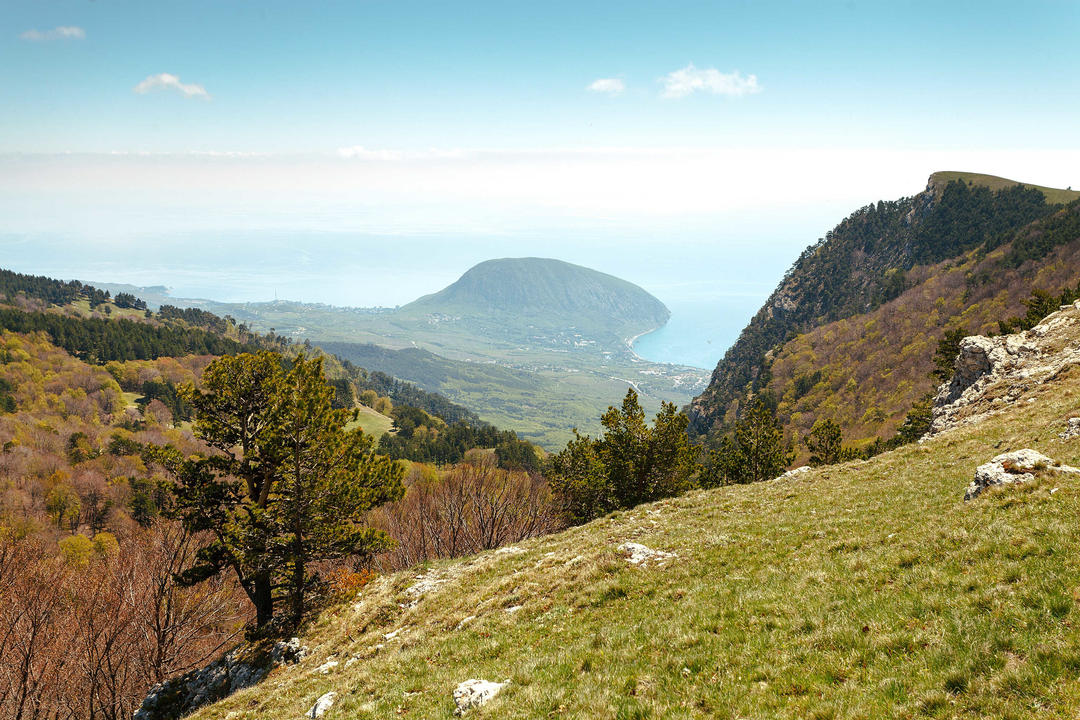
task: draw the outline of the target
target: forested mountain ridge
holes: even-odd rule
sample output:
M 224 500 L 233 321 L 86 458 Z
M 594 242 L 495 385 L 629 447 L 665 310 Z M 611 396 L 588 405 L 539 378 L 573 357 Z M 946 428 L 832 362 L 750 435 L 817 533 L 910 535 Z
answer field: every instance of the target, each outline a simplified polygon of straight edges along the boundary
M 1046 190 L 988 176 L 936 172 L 922 193 L 908 198 L 866 206 L 847 218 L 824 238 L 804 251 L 716 368 L 708 389 L 691 403 L 692 430 L 699 434 L 719 433 L 733 421 L 747 397 L 765 390 L 779 402 L 782 417 L 797 438 L 819 417 L 837 419 L 854 441 L 888 436 L 914 402 L 930 390 L 934 350 L 946 328 L 975 332 L 996 329 L 997 322 L 1021 313 L 1034 286 L 1056 293 L 1076 282 L 1069 270 L 1078 266 L 1061 260 L 1080 233 L 1078 204 L 1047 204 L 1046 197 L 1080 197 L 1080 193 Z
M 291 357 L 302 351 L 324 356 L 324 370 L 335 391 L 335 407 L 355 409 L 357 423 L 378 440 L 390 427 L 423 425 L 429 429 L 415 440 L 410 432 L 382 439 L 383 450 L 395 458 L 420 460 L 442 464 L 457 462 L 473 447 L 502 448 L 502 460 L 512 456 L 532 467 L 532 449 L 512 431 L 501 430 L 481 420 L 473 411 L 379 370 L 369 371 L 307 342 L 300 345 L 281 335 L 257 333 L 228 315 L 222 317 L 202 309 L 162 304 L 153 311 L 144 300 L 126 291 L 111 292 L 76 281 L 64 281 L 0 270 L 0 330 L 19 334 L 44 333 L 49 342 L 90 366 L 105 365 L 120 380 L 120 362 L 196 357 L 200 368 L 211 357 L 264 350 L 281 351 Z M 180 400 L 174 380 L 151 371 L 142 379 L 121 382 L 122 390 L 135 396 L 141 408 L 155 399 L 165 403 L 175 421 L 190 420 L 190 409 Z M 15 406 L 13 386 L 0 386 L 0 407 Z M 197 380 L 198 372 L 183 379 Z

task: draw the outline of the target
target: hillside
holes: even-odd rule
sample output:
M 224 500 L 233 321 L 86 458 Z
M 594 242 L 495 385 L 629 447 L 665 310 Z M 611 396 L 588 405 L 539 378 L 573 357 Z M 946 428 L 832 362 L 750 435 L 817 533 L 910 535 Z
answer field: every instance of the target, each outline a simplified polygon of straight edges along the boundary
M 704 718 L 1075 717 L 1080 708 L 1080 631 L 1077 619 L 1080 479 L 1047 469 L 1040 480 L 962 500 L 976 468 L 1006 450 L 1032 447 L 1065 464 L 1080 465 L 1080 438 L 1063 439 L 1080 387 L 1074 348 L 1080 340 L 1080 308 L 1071 308 L 1013 345 L 1034 344 L 1021 361 L 1048 368 L 1032 375 L 1021 368 L 1000 383 L 979 388 L 996 414 L 972 414 L 964 425 L 867 461 L 820 468 L 762 483 L 701 492 L 619 513 L 568 531 L 506 549 L 380 578 L 353 599 L 320 615 L 299 637 L 311 653 L 297 665 L 279 667 L 262 683 L 204 709 L 193 718 L 299 718 L 329 691 L 336 697 L 322 718 L 452 717 L 454 688 L 471 677 L 508 683 L 494 699 L 468 717 L 700 717 Z M 627 540 L 678 555 L 633 565 L 618 547 Z
M 1073 242 L 1080 238 L 1080 205 L 1048 205 L 1040 189 L 1008 183 L 996 188 L 968 183 L 988 177 L 936 172 L 925 191 L 913 197 L 869 206 L 854 213 L 823 239 L 805 250 L 714 371 L 709 387 L 689 407 L 696 433 L 720 433 L 736 416 L 748 393 L 769 392 L 780 402 L 780 414 L 796 435 L 803 435 L 819 417 L 838 421 L 854 443 L 890 435 L 910 407 L 932 389 L 931 372 L 938 339 L 949 329 L 983 333 L 1022 311 L 1033 287 L 1057 293 L 1076 284 Z
M 1024 183 L 997 176 L 985 174 L 953 171 L 942 171 L 931 174 L 928 186 L 938 192 L 943 191 L 947 184 L 955 180 L 962 180 L 970 184 L 986 187 L 995 191 L 1021 185 L 1035 189 L 1041 192 L 1049 204 L 1067 204 L 1080 198 L 1080 191 L 1069 189 L 1060 189 Z
M 139 289 L 108 284 L 115 291 L 146 292 L 151 301 L 206 309 L 235 319 L 256 331 L 272 331 L 296 340 L 310 340 L 357 364 L 397 376 L 473 409 L 485 421 L 514 428 L 530 440 L 554 451 L 571 439 L 573 427 L 595 434 L 603 410 L 620 400 L 629 385 L 637 388 L 648 411 L 655 412 L 663 400 L 683 405 L 704 388 L 709 373 L 700 369 L 647 361 L 635 356 L 628 343 L 634 337 L 663 325 L 669 315 L 667 307 L 640 287 L 604 273 L 557 260 L 534 258 L 488 260 L 468 270 L 450 286 L 399 308 L 348 308 L 292 302 L 227 304 L 204 300 L 171 299 L 156 288 Z

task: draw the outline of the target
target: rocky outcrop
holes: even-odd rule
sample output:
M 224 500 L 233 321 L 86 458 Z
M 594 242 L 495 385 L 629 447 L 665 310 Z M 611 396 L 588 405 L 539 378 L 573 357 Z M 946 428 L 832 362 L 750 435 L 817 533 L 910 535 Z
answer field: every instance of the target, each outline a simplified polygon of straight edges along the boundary
M 319 697 L 304 717 L 316 719 L 322 717 L 333 705 L 337 696 L 337 692 L 331 691 Z
M 950 426 L 962 410 L 970 406 L 983 396 L 987 388 L 1004 378 L 1028 361 L 1038 356 L 1037 348 L 1023 334 L 997 337 L 973 336 L 964 338 L 960 344 L 959 352 L 954 362 L 955 371 L 951 381 L 941 386 L 934 400 L 934 418 L 931 432 L 938 432 Z M 1017 393 L 1022 392 L 1022 388 L 1016 387 Z
M 1066 422 L 1065 430 L 1058 435 L 1061 440 L 1070 440 L 1076 437 L 1080 436 L 1080 417 L 1070 417 Z
M 989 487 L 1030 482 L 1040 475 L 1052 473 L 1080 473 L 1080 469 L 1063 465 L 1032 449 L 1022 449 L 997 455 L 988 463 L 981 465 L 977 468 L 972 482 L 965 492 L 965 501 L 973 499 Z
M 276 666 L 297 663 L 307 655 L 308 651 L 296 637 L 286 641 L 277 641 L 268 651 L 258 648 L 244 647 L 231 651 L 218 660 L 206 666 L 154 686 L 133 716 L 133 720 L 174 720 L 184 716 L 203 706 L 221 699 L 259 682 Z
M 643 566 L 651 562 L 659 565 L 669 559 L 677 557 L 674 553 L 671 553 L 652 549 L 642 544 L 629 542 L 619 545 L 618 549 L 625 557 L 630 564 L 639 566 Z
M 455 715 L 461 715 L 471 708 L 478 707 L 485 704 L 493 698 L 505 687 L 509 684 L 508 680 L 501 683 L 478 679 L 470 679 L 459 684 L 452 694 L 456 706 Z
M 934 401 L 931 435 L 975 421 L 999 411 L 1045 382 L 1052 380 L 1066 368 L 1080 363 L 1080 301 L 1048 316 L 1037 326 L 1025 332 L 997 337 L 973 336 L 962 339 L 955 363 L 955 373 L 951 380 L 940 387 Z

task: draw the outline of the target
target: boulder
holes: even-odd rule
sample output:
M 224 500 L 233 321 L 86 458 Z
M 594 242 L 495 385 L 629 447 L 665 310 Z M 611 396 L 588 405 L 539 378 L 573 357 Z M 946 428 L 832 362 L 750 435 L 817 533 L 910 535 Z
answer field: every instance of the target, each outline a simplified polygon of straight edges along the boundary
M 308 718 L 319 718 L 327 712 L 334 704 L 337 694 L 335 691 L 330 691 L 318 698 L 310 709 L 304 716 Z
M 1072 417 L 1067 420 L 1065 430 L 1059 434 L 1060 439 L 1067 440 L 1080 436 L 1080 417 Z
M 509 684 L 509 680 L 501 683 L 478 679 L 470 679 L 459 684 L 452 694 L 456 706 L 455 715 L 461 715 L 469 709 L 483 705 L 496 696 L 503 688 Z
M 1051 472 L 1080 473 L 1078 469 L 1063 465 L 1032 449 L 1022 449 L 997 455 L 990 462 L 977 467 L 972 481 L 965 493 L 965 501 L 975 498 L 985 489 L 992 486 L 1016 484 L 1033 481 L 1040 473 Z
M 666 552 L 652 549 L 642 544 L 630 542 L 626 542 L 618 546 L 618 550 L 626 556 L 626 560 L 633 565 L 644 566 L 650 561 L 656 562 L 660 564 L 665 560 L 677 557 L 674 553 Z
M 152 687 L 133 716 L 133 720 L 173 720 L 261 681 L 274 667 L 299 662 L 309 653 L 308 649 L 302 645 L 299 639 L 294 637 L 287 641 L 276 641 L 267 654 L 247 647 L 231 651 L 207 666 L 193 670 L 181 676 L 167 680 Z

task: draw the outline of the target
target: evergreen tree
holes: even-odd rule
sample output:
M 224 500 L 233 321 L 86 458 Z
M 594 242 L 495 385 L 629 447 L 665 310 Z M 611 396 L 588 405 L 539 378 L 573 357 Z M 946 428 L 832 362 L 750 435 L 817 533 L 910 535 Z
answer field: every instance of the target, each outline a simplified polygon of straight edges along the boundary
M 346 432 L 344 428 L 349 418 L 348 410 L 333 408 L 334 388 L 328 385 L 322 371 L 322 357 L 307 359 L 300 355 L 286 376 L 282 385 L 270 443 L 279 507 L 274 516 L 277 536 L 283 539 L 292 617 L 298 623 L 303 615 L 308 566 L 311 562 L 355 555 L 367 555 L 388 548 L 390 541 L 384 532 L 363 526 L 364 515 L 374 506 L 398 499 L 403 493 L 403 467 L 388 458 L 372 453 L 372 439 L 359 431 Z
M 651 428 L 647 424 L 636 392 L 630 387 L 620 408 L 610 407 L 600 420 L 606 433 L 597 440 L 577 434 L 564 450 L 554 457 L 551 464 L 551 487 L 562 500 L 564 512 L 572 522 L 583 522 L 606 512 L 679 494 L 694 486 L 694 478 L 699 469 L 695 452 L 687 434 L 687 418 L 670 403 L 664 403 Z
M 759 397 L 736 424 L 733 437 L 727 436 L 721 439 L 720 447 L 712 454 L 708 485 L 758 482 L 774 478 L 783 473 L 794 458 L 794 453 L 784 442 L 782 429 L 776 417 L 774 405 L 767 398 Z
M 183 458 L 178 451 L 164 448 L 153 453 L 174 476 L 172 514 L 181 519 L 189 530 L 211 532 L 216 540 L 199 553 L 198 563 L 184 571 L 183 579 L 190 584 L 231 568 L 256 609 L 256 626 L 262 628 L 273 619 L 276 607 L 288 598 L 294 620 L 302 616 L 309 563 L 322 559 L 375 551 L 390 542 L 382 533 L 361 526 L 361 517 L 370 507 L 401 497 L 403 471 L 396 463 L 371 453 L 371 440 L 358 431 L 346 433 L 347 411 L 331 409 L 332 389 L 325 380 L 320 359 L 297 358 L 287 373 L 282 358 L 274 352 L 221 357 L 204 371 L 202 391 L 187 386 L 182 392 L 195 410 L 195 433 L 216 451 L 208 457 Z
M 840 426 L 831 419 L 817 421 L 804 441 L 811 453 L 810 464 L 814 466 L 827 465 L 838 463 L 843 459 L 844 453 L 842 446 L 842 434 Z

